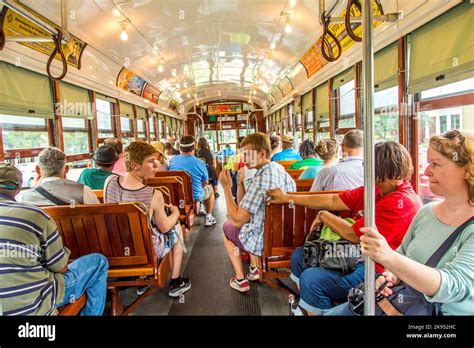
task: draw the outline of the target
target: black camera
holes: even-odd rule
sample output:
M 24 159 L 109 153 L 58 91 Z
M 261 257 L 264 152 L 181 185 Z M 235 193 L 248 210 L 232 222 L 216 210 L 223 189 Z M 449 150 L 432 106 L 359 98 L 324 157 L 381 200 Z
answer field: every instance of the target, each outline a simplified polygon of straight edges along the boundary
M 357 314 L 362 315 L 363 313 L 365 296 L 364 298 L 364 283 L 361 283 L 356 287 L 349 290 L 347 299 L 350 304 L 353 311 Z

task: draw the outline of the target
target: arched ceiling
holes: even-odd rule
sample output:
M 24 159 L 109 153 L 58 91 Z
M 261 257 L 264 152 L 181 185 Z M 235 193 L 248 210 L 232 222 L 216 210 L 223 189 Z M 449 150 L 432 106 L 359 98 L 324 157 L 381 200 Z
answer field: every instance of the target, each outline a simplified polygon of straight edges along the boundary
M 180 100 L 186 105 L 195 98 L 204 97 L 203 91 L 215 96 L 231 91 L 231 97 L 247 100 L 252 93 L 254 101 L 262 102 L 270 88 L 290 67 L 294 66 L 307 47 L 314 42 L 320 29 L 317 17 L 317 2 L 305 0 L 115 0 L 68 0 L 69 31 L 111 58 L 119 64 L 126 66 L 171 96 Z M 60 20 L 60 0 L 37 1 L 32 0 L 21 1 L 39 13 L 59 24 Z M 128 41 L 120 41 L 121 25 L 124 20 L 127 24 Z M 288 12 L 293 30 L 290 34 L 285 33 L 286 18 L 281 12 Z M 158 71 L 161 64 L 164 71 Z

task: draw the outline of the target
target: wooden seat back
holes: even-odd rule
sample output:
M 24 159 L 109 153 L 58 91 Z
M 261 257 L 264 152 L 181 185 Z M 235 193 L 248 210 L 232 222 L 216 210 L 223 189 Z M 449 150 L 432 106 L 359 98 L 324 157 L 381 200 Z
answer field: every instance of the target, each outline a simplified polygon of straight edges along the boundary
M 310 191 L 311 188 L 314 181 L 314 179 L 295 179 L 296 187 L 297 192 L 305 192 Z
M 74 316 L 79 315 L 82 309 L 85 305 L 87 300 L 87 296 L 85 293 L 77 299 L 76 298 L 74 302 L 71 302 L 59 308 L 58 309 L 58 315 L 61 316 Z
M 277 163 L 278 163 L 284 167 L 286 171 L 288 171 L 290 166 L 294 163 L 298 161 L 294 160 L 285 160 L 283 161 L 277 161 Z
M 185 204 L 194 207 L 195 202 L 194 201 L 193 193 L 192 188 L 192 183 L 190 174 L 187 171 L 181 170 L 177 171 L 160 171 L 156 173 L 155 172 L 155 177 L 179 177 L 182 179 L 184 187 L 185 199 Z
M 295 248 L 303 245 L 306 237 L 317 214 L 317 210 L 296 205 L 292 208 L 287 204 L 271 204 L 265 206 L 264 241 L 264 246 L 261 261 L 263 279 L 283 278 L 289 276 L 289 271 L 278 271 L 278 269 L 285 268 L 290 268 L 291 262 L 291 255 Z M 343 192 L 341 191 L 320 191 L 316 192 L 298 192 L 289 194 L 303 195 L 315 195 L 313 196 Z
M 305 169 L 298 169 L 294 170 L 290 169 L 287 169 L 286 172 L 295 180 L 299 179 L 299 178 L 301 174 L 304 170 Z
M 100 253 L 106 257 L 109 265 L 107 286 L 112 291 L 112 314 L 128 314 L 135 309 L 138 304 L 158 287 L 162 287 L 167 282 L 170 270 L 170 253 L 158 262 L 154 249 L 152 239 L 152 233 L 144 207 L 134 203 L 107 203 L 98 205 L 55 206 L 43 208 L 46 212 L 55 222 L 64 245 L 71 251 L 70 260 L 93 253 Z M 121 287 L 139 286 L 148 285 L 152 288 L 147 295 L 143 295 L 130 304 L 124 313 L 120 300 L 120 296 L 117 289 Z
M 147 180 L 147 186 L 155 187 L 160 190 L 165 198 L 165 202 L 172 205 L 177 206 L 180 212 L 180 222 L 185 224 L 187 219 L 188 212 L 186 211 L 186 207 L 185 203 L 186 199 L 185 194 L 185 187 L 182 178 L 177 176 L 171 176 L 167 177 L 159 177 L 151 178 Z M 165 197 L 168 196 L 168 199 Z

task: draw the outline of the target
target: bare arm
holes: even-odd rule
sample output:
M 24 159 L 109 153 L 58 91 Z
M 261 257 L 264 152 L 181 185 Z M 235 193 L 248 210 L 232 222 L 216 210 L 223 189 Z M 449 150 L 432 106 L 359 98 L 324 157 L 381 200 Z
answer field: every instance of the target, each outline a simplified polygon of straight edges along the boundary
M 277 189 L 268 190 L 267 193 L 268 196 L 272 197 L 272 202 L 286 204 L 290 202 L 291 199 L 295 205 L 299 205 L 314 209 L 321 209 L 337 211 L 350 210 L 346 205 L 340 198 L 338 194 L 331 194 L 309 195 L 289 195 L 283 192 L 281 189 L 277 188 Z
M 245 193 L 245 188 L 243 182 L 243 181 L 245 178 L 245 173 L 244 168 L 241 168 L 238 172 L 237 177 L 238 175 L 237 190 L 237 204 L 240 205 L 240 203 L 242 200 Z
M 439 271 L 434 268 L 426 266 L 408 258 L 391 249 L 384 237 L 377 231 L 370 228 L 360 228 L 364 235 L 360 238 L 362 246 L 362 252 L 368 255 L 376 262 L 380 263 L 396 275 L 398 279 L 403 281 L 413 287 L 417 290 L 429 296 L 433 296 L 437 292 L 441 285 L 441 275 Z
M 232 184 L 229 171 L 227 170 L 223 170 L 220 175 L 219 179 L 224 190 L 225 198 L 226 200 L 227 214 L 232 223 L 237 227 L 242 227 L 245 223 L 249 222 L 251 217 L 251 213 L 244 209 L 239 207 L 235 202 L 232 195 L 232 189 L 231 191 Z
M 180 215 L 178 208 L 174 206 L 169 206 L 173 213 L 169 216 L 166 215 L 165 210 L 165 204 L 162 193 L 158 190 L 155 190 L 152 200 L 151 204 L 151 208 L 155 221 L 155 223 L 160 232 L 165 233 L 171 230 L 177 222 Z
M 330 228 L 338 234 L 343 238 L 353 243 L 359 243 L 360 241 L 359 237 L 354 231 L 351 224 L 345 220 L 329 212 L 325 211 L 320 214 L 320 218 L 323 223 Z

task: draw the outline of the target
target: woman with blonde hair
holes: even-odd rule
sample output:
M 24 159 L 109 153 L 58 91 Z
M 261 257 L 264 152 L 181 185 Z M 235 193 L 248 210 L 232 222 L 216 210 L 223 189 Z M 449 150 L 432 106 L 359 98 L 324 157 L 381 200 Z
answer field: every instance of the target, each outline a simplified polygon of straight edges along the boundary
M 417 214 L 400 246 L 396 251 L 391 249 L 384 238 L 378 231 L 368 228 L 360 229 L 365 233 L 360 239 L 363 252 L 385 267 L 385 272 L 376 279 L 376 288 L 387 282 L 381 293 L 384 297 L 393 294 L 392 287 L 402 282 L 422 293 L 428 302 L 439 304 L 442 315 L 474 315 L 474 160 L 474 133 L 454 130 L 441 135 L 435 135 L 430 140 L 427 155 L 429 164 L 424 173 L 429 177 L 430 188 L 433 193 L 444 198 L 444 200 L 427 204 Z M 424 265 L 438 249 L 454 232 L 457 228 L 467 223 L 434 267 Z M 346 302 L 328 311 L 324 315 L 353 315 L 350 304 Z
M 307 179 L 312 178 L 314 179 L 321 169 L 332 166 L 338 162 L 337 143 L 336 139 L 325 139 L 319 141 L 314 150 L 318 157 L 323 160 L 323 163 L 318 165 L 306 168 L 302 173 L 298 179 Z

